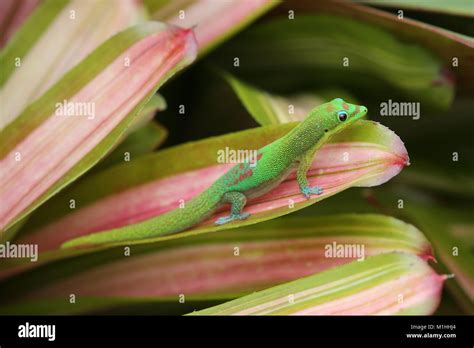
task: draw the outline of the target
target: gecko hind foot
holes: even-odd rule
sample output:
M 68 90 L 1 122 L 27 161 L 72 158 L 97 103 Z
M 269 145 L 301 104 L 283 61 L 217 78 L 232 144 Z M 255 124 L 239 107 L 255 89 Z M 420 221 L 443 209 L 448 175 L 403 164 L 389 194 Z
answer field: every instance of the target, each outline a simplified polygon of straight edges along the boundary
M 323 188 L 319 186 L 315 186 L 311 187 L 309 186 L 305 186 L 301 191 L 306 198 L 309 199 L 312 193 L 313 194 L 319 195 L 323 193 Z
M 251 214 L 249 213 L 242 213 L 240 214 L 232 214 L 228 216 L 221 217 L 215 221 L 215 224 L 218 225 L 222 225 L 235 220 L 244 220 L 248 218 Z

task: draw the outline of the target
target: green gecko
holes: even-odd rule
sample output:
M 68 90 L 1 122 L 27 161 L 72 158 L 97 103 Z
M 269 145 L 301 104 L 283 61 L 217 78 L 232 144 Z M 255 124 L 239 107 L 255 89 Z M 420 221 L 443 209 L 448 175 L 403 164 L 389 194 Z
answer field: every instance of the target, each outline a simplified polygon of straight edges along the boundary
M 306 175 L 312 163 L 316 151 L 329 137 L 367 114 L 366 107 L 347 103 L 338 98 L 313 109 L 304 121 L 280 138 L 258 150 L 256 163 L 250 163 L 246 162 L 236 165 L 218 179 L 206 190 L 189 201 L 184 208 L 179 208 L 158 216 L 130 226 L 126 226 L 81 237 L 65 242 L 61 247 L 73 247 L 85 244 L 97 244 L 154 237 L 175 233 L 188 229 L 210 217 L 217 209 L 226 204 L 230 204 L 230 215 L 217 219 L 214 224 L 221 225 L 236 220 L 246 219 L 251 215 L 243 210 L 247 200 L 253 198 L 261 196 L 277 186 L 295 169 L 297 170 L 297 181 L 303 195 L 309 199 L 312 193 L 318 195 L 323 192 L 323 188 L 316 186 L 310 188 Z

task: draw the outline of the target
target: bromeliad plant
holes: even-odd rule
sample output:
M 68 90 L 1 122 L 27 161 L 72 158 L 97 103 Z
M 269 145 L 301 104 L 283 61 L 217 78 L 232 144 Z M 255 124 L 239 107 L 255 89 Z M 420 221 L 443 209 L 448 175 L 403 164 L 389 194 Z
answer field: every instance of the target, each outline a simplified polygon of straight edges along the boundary
M 119 1 L 46 0 L 33 6 L 13 6 L 13 1 L 1 4 L 15 21 L 2 20 L 6 44 L 0 53 L 2 114 L 0 126 L 1 148 L 0 216 L 2 256 L 0 264 L 0 312 L 11 314 L 97 313 L 113 309 L 129 313 L 132 305 L 146 303 L 152 313 L 205 314 L 432 314 L 438 306 L 446 274 L 455 273 L 448 287 L 464 312 L 472 311 L 472 255 L 460 245 L 462 253 L 452 258 L 458 239 L 442 237 L 443 231 L 431 229 L 429 212 L 412 215 L 402 210 L 404 202 L 414 205 L 421 195 L 402 195 L 408 188 L 425 187 L 424 200 L 434 200 L 454 184 L 434 176 L 420 181 L 416 162 L 393 181 L 397 184 L 363 192 L 364 199 L 342 192 L 350 188 L 382 185 L 398 175 L 410 162 L 404 143 L 392 130 L 375 121 L 359 120 L 328 139 L 317 151 L 307 173 L 309 185 L 323 187 L 323 193 L 305 198 L 301 193 L 295 172 L 266 194 L 249 200 L 245 209 L 253 217 L 218 226 L 213 222 L 225 213 L 221 209 L 194 226 L 166 235 L 148 233 L 146 238 L 113 238 L 71 249 L 81 241 L 94 241 L 94 233 L 115 229 L 135 235 L 145 227 L 153 231 L 157 217 L 175 209 L 185 209 L 190 200 L 208 188 L 235 164 L 218 160 L 219 151 L 235 153 L 257 150 L 295 129 L 313 107 L 338 97 L 355 104 L 369 104 L 369 117 L 375 116 L 379 99 L 412 98 L 432 111 L 449 109 L 453 103 L 455 73 L 465 76 L 474 72 L 461 63 L 461 72 L 449 68 L 444 55 L 448 45 L 461 61 L 473 47 L 469 38 L 408 19 L 402 30 L 387 13 L 363 5 L 326 1 L 319 4 L 265 0 L 221 1 Z M 25 245 L 39 252 L 37 261 L 11 255 Z M 221 47 L 216 46 L 267 11 L 272 12 Z M 463 219 L 456 230 L 469 241 L 473 226 Z M 461 93 L 472 87 L 461 77 L 458 84 Z M 427 262 L 440 257 L 439 274 Z M 165 149 L 154 152 L 170 136 Z M 156 111 L 166 127 L 155 121 Z M 219 115 L 217 126 L 210 126 L 215 116 Z M 347 18 L 356 14 L 360 21 Z

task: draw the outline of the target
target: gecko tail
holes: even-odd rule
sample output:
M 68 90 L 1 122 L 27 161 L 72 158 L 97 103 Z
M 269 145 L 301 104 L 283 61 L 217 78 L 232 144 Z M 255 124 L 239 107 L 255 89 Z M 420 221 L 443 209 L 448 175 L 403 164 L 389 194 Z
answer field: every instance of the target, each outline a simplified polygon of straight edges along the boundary
M 133 242 L 137 240 L 158 237 L 183 231 L 201 222 L 211 215 L 217 207 L 220 201 L 220 196 L 209 190 L 188 201 L 184 208 L 178 208 L 150 219 L 134 224 L 113 229 L 90 234 L 69 240 L 61 245 L 61 249 L 70 248 L 78 248 L 87 247 L 104 244 L 111 245 L 119 245 L 126 241 Z

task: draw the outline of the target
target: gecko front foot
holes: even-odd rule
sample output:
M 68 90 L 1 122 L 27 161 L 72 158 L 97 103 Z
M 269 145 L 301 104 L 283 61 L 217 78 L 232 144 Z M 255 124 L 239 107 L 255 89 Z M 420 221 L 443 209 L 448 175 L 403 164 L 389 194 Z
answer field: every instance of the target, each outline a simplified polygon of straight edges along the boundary
M 248 218 L 251 214 L 249 213 L 244 213 L 246 212 L 239 214 L 232 214 L 228 216 L 221 217 L 215 221 L 215 224 L 218 225 L 222 225 L 235 220 L 244 220 Z
M 301 191 L 306 198 L 309 199 L 312 193 L 313 194 L 319 195 L 323 193 L 323 188 L 318 186 L 311 187 L 307 186 L 302 189 L 301 190 Z

